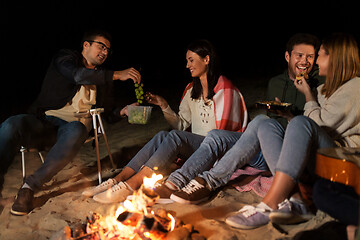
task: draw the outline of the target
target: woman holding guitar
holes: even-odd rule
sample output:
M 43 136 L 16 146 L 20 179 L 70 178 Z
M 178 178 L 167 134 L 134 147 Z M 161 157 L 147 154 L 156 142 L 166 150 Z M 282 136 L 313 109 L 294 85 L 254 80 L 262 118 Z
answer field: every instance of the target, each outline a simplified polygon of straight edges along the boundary
M 320 48 L 317 61 L 320 76 L 326 76 L 326 82 L 317 88 L 317 98 L 303 78 L 294 82 L 297 89 L 305 95 L 306 100 L 304 116 L 298 116 L 291 119 L 285 131 L 274 119 L 268 119 L 258 129 L 258 136 L 263 154 L 270 169 L 274 175 L 274 179 L 271 188 L 260 204 L 256 206 L 246 206 L 226 219 L 226 223 L 232 226 L 243 229 L 252 229 L 266 224 L 270 221 L 277 223 L 294 223 L 309 220 L 312 215 L 308 212 L 297 191 L 298 183 L 308 183 L 313 184 L 315 180 L 315 157 L 318 148 L 329 148 L 338 146 L 355 147 L 360 147 L 360 96 L 359 92 L 360 86 L 360 65 L 358 45 L 352 36 L 344 34 L 335 34 L 324 40 Z M 338 208 L 343 207 L 338 204 Z

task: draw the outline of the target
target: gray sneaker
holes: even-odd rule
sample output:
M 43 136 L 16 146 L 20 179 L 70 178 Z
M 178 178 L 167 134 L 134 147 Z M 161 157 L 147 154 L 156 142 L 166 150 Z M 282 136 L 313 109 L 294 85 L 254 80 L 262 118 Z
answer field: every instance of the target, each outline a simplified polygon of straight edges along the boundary
M 268 224 L 269 220 L 269 216 L 270 210 L 264 208 L 260 206 L 256 206 L 246 205 L 241 209 L 237 212 L 226 218 L 225 223 L 233 227 L 241 229 L 246 230 L 257 228 L 262 226 Z
M 271 221 L 272 222 L 276 224 L 295 224 L 307 221 L 314 217 L 314 215 L 309 211 L 304 203 L 300 200 L 295 199 L 297 200 L 291 198 L 290 200 L 287 199 L 278 205 L 278 210 L 272 211 L 269 216 L 269 217 Z

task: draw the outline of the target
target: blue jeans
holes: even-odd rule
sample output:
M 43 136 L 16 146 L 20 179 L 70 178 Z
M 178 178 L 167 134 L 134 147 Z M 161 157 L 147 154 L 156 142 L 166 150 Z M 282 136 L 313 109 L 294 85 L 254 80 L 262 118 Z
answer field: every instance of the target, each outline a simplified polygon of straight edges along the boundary
M 267 116 L 261 115 L 252 120 L 244 133 L 221 130 L 213 130 L 208 133 L 198 150 L 188 159 L 182 167 L 174 172 L 169 176 L 168 181 L 172 182 L 179 188 L 181 188 L 188 184 L 190 180 L 191 180 L 198 175 L 206 180 L 206 181 L 213 190 L 228 183 L 229 179 L 236 170 L 247 164 L 260 169 L 266 170 L 267 168 L 265 161 L 262 156 L 259 143 L 256 136 L 254 136 L 260 123 L 268 118 Z M 239 152 L 243 147 L 247 154 L 245 155 Z M 217 164 L 213 167 L 214 163 L 218 160 Z
M 189 158 L 196 150 L 204 139 L 205 137 L 200 135 L 194 134 L 190 132 L 178 130 L 173 130 L 169 132 L 162 131 L 158 133 L 135 155 L 127 165 L 136 172 L 139 172 L 142 167 L 146 166 L 152 169 L 157 168 L 161 172 L 167 173 L 167 170 L 170 164 L 179 157 L 185 160 Z
M 29 148 L 35 148 L 42 149 L 47 147 L 51 147 L 42 166 L 26 179 L 26 183 L 34 190 L 40 189 L 44 183 L 48 182 L 55 175 L 73 159 L 78 152 L 85 141 L 88 135 L 86 128 L 82 123 L 76 121 L 72 122 L 67 122 L 56 117 L 48 116 L 42 121 L 38 119 L 33 115 L 25 114 L 21 114 L 9 118 L 0 125 L 0 163 L 4 172 L 5 172 L 22 146 Z
M 273 174 L 277 171 L 283 172 L 291 177 L 296 183 L 304 173 L 309 176 L 314 178 L 316 154 L 318 148 L 327 148 L 336 147 L 335 141 L 330 137 L 324 129 L 319 126 L 310 118 L 303 116 L 295 116 L 289 123 L 285 131 L 281 125 L 275 119 L 268 119 L 262 123 L 258 130 L 258 136 L 263 154 L 269 167 Z

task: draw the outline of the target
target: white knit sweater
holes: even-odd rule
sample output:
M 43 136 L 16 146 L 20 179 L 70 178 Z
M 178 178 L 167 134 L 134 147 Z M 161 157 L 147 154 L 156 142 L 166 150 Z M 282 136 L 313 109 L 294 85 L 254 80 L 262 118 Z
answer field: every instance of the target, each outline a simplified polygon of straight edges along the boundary
M 304 115 L 309 117 L 314 120 L 317 124 L 325 129 L 332 138 L 338 142 L 341 146 L 354 147 L 360 147 L 360 77 L 355 78 L 350 80 L 343 85 L 338 89 L 328 98 L 321 94 L 322 84 L 318 88 L 318 101 L 310 101 L 305 104 L 304 109 L 305 110 Z

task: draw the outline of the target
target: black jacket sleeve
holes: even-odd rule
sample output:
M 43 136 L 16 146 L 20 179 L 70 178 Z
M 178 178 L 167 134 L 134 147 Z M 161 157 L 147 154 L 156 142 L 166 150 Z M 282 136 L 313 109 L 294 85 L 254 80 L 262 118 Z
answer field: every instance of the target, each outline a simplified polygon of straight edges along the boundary
M 84 67 L 82 54 L 69 50 L 60 50 L 54 57 L 48 69 L 42 84 L 42 87 L 39 95 L 36 101 L 31 107 L 29 112 L 43 117 L 45 111 L 59 109 L 66 105 L 74 96 L 81 85 L 96 85 L 99 90 L 99 96 L 97 96 L 97 106 L 102 107 L 106 104 L 110 109 L 112 101 L 107 99 L 113 96 L 111 93 L 113 84 L 112 75 L 113 77 L 113 71 L 102 69 L 93 70 Z
M 89 69 L 84 66 L 82 62 L 82 58 L 81 54 L 76 53 L 69 50 L 61 50 L 54 58 L 54 65 L 58 72 L 71 82 L 77 85 L 103 85 L 112 80 L 113 71 L 102 69 Z

